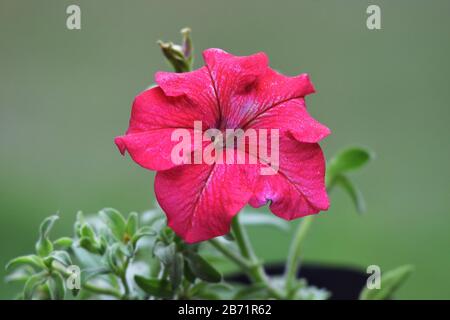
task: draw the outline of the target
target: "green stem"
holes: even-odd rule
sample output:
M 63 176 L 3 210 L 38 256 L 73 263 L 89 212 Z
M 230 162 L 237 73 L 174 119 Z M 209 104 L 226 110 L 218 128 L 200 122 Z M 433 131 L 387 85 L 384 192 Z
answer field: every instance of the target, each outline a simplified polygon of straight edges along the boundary
M 237 215 L 232 222 L 232 229 L 237 243 L 241 253 L 243 257 L 249 260 L 250 264 L 247 272 L 252 279 L 256 283 L 262 283 L 267 289 L 274 298 L 279 299 L 283 299 L 283 295 L 275 288 L 271 285 L 267 276 L 264 269 L 263 265 L 257 259 L 250 241 L 247 234 L 240 224 Z
M 228 258 L 246 272 L 250 272 L 250 265 L 251 263 L 244 258 L 234 252 L 227 247 L 222 244 L 219 240 L 215 239 L 212 239 L 208 241 L 214 248 L 220 252 L 226 257 Z
M 236 239 L 236 241 L 243 257 L 253 262 L 256 260 L 256 255 L 255 255 L 247 234 L 240 224 L 238 219 L 237 215 L 232 221 L 231 227 L 232 226 L 233 233 Z
M 124 293 L 121 298 L 124 299 L 128 299 L 130 293 L 130 289 L 126 278 L 127 270 L 129 264 L 131 259 L 130 257 L 127 257 L 125 261 L 124 265 L 121 272 L 119 276 L 121 281 L 124 288 Z
M 301 249 L 302 245 L 307 233 L 310 228 L 314 218 L 313 216 L 308 216 L 303 218 L 295 234 L 290 248 L 286 266 L 285 286 L 286 286 L 288 293 L 292 285 L 295 281 L 298 268 L 300 263 Z
M 244 271 L 251 279 L 255 283 L 262 283 L 274 298 L 279 299 L 283 299 L 283 295 L 271 285 L 262 265 L 257 259 L 251 246 L 247 235 L 235 219 L 232 223 L 233 230 L 241 255 L 237 254 L 221 243 L 216 239 L 209 240 L 210 244 Z
M 296 276 L 300 263 L 301 247 L 314 219 L 314 216 L 308 216 L 303 218 L 300 224 L 297 229 L 293 239 L 290 247 L 286 265 L 285 286 L 287 290 L 288 294 L 293 283 L 296 278 Z M 327 176 L 326 182 L 327 192 L 330 193 L 333 188 L 334 184 L 328 180 Z

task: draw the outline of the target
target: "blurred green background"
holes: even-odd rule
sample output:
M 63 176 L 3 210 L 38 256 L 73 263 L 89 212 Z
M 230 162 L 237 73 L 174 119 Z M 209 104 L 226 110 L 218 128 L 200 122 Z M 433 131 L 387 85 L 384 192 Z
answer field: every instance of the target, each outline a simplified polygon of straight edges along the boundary
M 114 207 L 124 212 L 147 209 L 153 205 L 153 173 L 140 168 L 128 158 L 121 157 L 113 143 L 113 138 L 126 130 L 133 96 L 153 82 L 154 71 L 169 70 L 156 45 L 156 39 L 178 40 L 180 27 L 192 27 L 197 56 L 204 48 L 219 47 L 241 56 L 264 50 L 271 58 L 271 66 L 289 75 L 310 72 L 318 93 L 308 98 L 309 110 L 316 118 L 330 127 L 333 133 L 322 145 L 328 158 L 343 146 L 364 145 L 373 149 L 378 157 L 364 171 L 353 176 L 365 194 L 368 205 L 367 215 L 357 215 L 347 195 L 338 190 L 332 196 L 332 208 L 317 218 L 304 250 L 305 260 L 356 266 L 364 269 L 370 264 L 377 264 L 386 270 L 405 263 L 415 264 L 417 270 L 398 294 L 399 298 L 450 299 L 449 211 L 450 171 L 449 125 L 450 29 L 450 2 L 446 0 L 424 1 L 401 0 L 393 1 L 272 0 L 182 1 L 42 0 L 38 1 L 0 0 L 0 266 L 4 265 L 10 258 L 33 251 L 38 224 L 44 217 L 59 211 L 61 216 L 55 234 L 70 234 L 77 209 L 89 213 L 107 206 Z M 251 231 L 258 252 L 268 261 L 284 260 L 290 234 L 266 228 Z M 66 30 L 66 7 L 70 4 L 79 4 L 82 12 L 82 28 L 79 32 Z M 369 31 L 366 27 L 366 9 L 369 4 L 379 4 L 382 11 L 382 31 Z M 17 288 L 0 282 L 0 298 L 11 298 Z

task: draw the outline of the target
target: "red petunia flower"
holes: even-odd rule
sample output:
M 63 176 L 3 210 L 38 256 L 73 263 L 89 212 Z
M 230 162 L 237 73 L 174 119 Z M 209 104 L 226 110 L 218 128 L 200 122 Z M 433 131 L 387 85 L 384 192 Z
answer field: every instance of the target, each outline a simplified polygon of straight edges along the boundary
M 286 77 L 269 68 L 267 56 L 263 53 L 242 57 L 235 56 L 218 49 L 209 49 L 203 52 L 205 66 L 195 71 L 184 73 L 157 72 L 156 77 L 157 87 L 145 91 L 137 96 L 133 103 L 129 128 L 125 135 L 116 138 L 115 142 L 122 154 L 128 151 L 134 161 L 145 168 L 158 171 L 155 180 L 155 191 L 157 200 L 167 216 L 169 226 L 187 242 L 191 243 L 209 239 L 229 232 L 231 220 L 247 203 L 254 207 L 260 207 L 269 202 L 271 211 L 279 217 L 289 220 L 328 209 L 329 203 L 324 183 L 325 164 L 324 157 L 318 142 L 330 133 L 329 129 L 312 118 L 307 112 L 304 97 L 315 91 L 306 73 L 295 77 Z M 183 128 L 195 136 L 194 121 L 201 121 L 205 130 L 214 128 L 223 131 L 227 129 L 258 129 L 279 130 L 279 168 L 269 176 L 261 174 L 260 168 L 271 166 L 256 154 L 250 155 L 258 158 L 257 164 L 219 163 L 182 164 L 174 163 L 171 154 L 178 141 L 173 141 L 172 134 L 175 129 Z M 205 146 L 191 141 L 193 152 Z M 243 156 L 237 152 L 236 157 Z

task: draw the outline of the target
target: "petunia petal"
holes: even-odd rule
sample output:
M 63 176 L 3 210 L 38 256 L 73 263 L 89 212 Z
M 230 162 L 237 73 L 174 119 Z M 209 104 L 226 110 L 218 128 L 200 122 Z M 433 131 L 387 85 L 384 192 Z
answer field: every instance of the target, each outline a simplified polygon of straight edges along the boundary
M 204 164 L 179 166 L 168 170 L 158 172 L 155 179 L 155 191 L 157 199 L 161 207 L 167 215 L 169 226 L 188 243 L 198 242 L 229 233 L 231 220 L 247 203 L 252 195 L 258 173 L 257 165 L 216 164 L 210 165 Z
M 258 129 L 263 129 L 279 128 L 280 132 L 290 132 L 298 141 L 303 142 L 314 143 L 318 142 L 330 134 L 330 130 L 326 127 L 310 116 L 306 108 L 305 103 L 303 98 L 297 98 L 277 105 L 255 117 L 252 121 L 248 123 L 245 129 L 249 128 Z
M 274 175 L 261 175 L 256 185 L 254 195 L 250 200 L 250 206 L 259 207 L 270 201 L 270 208 L 273 213 L 282 218 L 289 220 L 316 213 L 322 210 L 327 210 L 329 206 L 329 202 L 324 183 L 325 166 L 325 162 L 323 154 L 319 145 L 311 143 L 302 143 L 292 138 L 284 137 L 280 137 L 280 151 L 279 170 Z
M 221 128 L 237 128 L 248 106 L 242 104 L 239 98 L 243 95 L 247 95 L 248 90 L 251 89 L 259 77 L 265 73 L 268 67 L 268 59 L 265 53 L 259 53 L 249 56 L 235 56 L 219 49 L 208 49 L 203 52 L 203 56 L 213 82 L 221 113 Z
M 152 170 L 167 170 L 179 164 L 174 162 L 171 156 L 173 150 L 179 142 L 180 140 L 172 141 L 171 136 L 175 129 L 173 128 L 157 128 L 135 133 L 129 133 L 123 136 L 116 137 L 115 142 L 123 156 L 126 150 L 135 162 L 147 169 Z M 190 136 L 190 151 L 194 151 L 194 144 L 193 140 L 194 134 L 194 129 L 186 129 Z M 184 156 L 189 157 L 190 152 Z
M 136 97 L 133 103 L 130 121 L 128 130 L 124 136 L 120 136 L 115 139 L 116 144 L 122 154 L 128 151 L 135 162 L 148 169 L 155 170 L 164 170 L 177 165 L 171 161 L 171 152 L 173 148 L 179 141 L 172 141 L 172 134 L 174 130 L 183 128 L 189 131 L 193 137 L 194 120 L 202 119 L 202 114 L 194 104 L 184 97 L 167 97 L 159 87 L 155 87 L 140 94 Z M 192 151 L 194 146 L 191 141 Z
M 316 91 L 307 74 L 291 77 L 285 76 L 268 67 L 268 59 L 264 52 L 249 56 L 235 56 L 219 49 L 209 49 L 203 52 L 204 59 L 211 76 L 219 102 L 222 118 L 222 127 L 232 128 L 244 127 L 255 118 L 275 107 L 279 104 L 298 98 L 302 98 Z
M 269 111 L 280 104 L 287 102 L 293 99 L 303 98 L 305 96 L 315 92 L 314 86 L 311 82 L 308 74 L 303 74 L 293 77 L 289 77 L 281 74 L 272 69 L 267 68 L 266 72 L 258 78 L 251 89 L 247 93 L 235 98 L 236 101 L 239 100 L 240 105 L 243 105 L 246 111 L 243 115 L 239 126 L 244 127 L 255 118 Z
M 175 97 L 184 96 L 190 100 L 197 110 L 197 114 L 202 117 L 197 119 L 203 121 L 204 125 L 210 128 L 215 126 L 219 117 L 219 112 L 218 103 L 210 75 L 206 66 L 193 71 L 184 73 L 162 72 L 157 72 L 155 76 L 155 80 L 167 96 Z

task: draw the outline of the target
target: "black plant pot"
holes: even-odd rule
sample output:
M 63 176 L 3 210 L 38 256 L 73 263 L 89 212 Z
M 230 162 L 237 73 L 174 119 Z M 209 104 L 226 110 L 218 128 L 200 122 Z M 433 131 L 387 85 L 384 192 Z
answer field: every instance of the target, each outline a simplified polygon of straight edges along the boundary
M 307 263 L 302 265 L 297 276 L 300 278 L 305 278 L 309 285 L 313 285 L 319 288 L 327 289 L 331 294 L 330 300 L 354 300 L 358 299 L 360 293 L 364 286 L 365 286 L 368 275 L 360 270 L 352 267 L 334 266 Z M 280 264 L 270 264 L 265 267 L 267 274 L 275 276 L 284 274 L 284 264 L 278 263 Z M 249 280 L 247 276 L 243 274 L 233 274 L 227 277 L 227 281 L 249 284 Z

